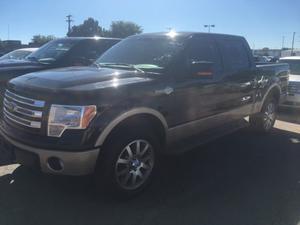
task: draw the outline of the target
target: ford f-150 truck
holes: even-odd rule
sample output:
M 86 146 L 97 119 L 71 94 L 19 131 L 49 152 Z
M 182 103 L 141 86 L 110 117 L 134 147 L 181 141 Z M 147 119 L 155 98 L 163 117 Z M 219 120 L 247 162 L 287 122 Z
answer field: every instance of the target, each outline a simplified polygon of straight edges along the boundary
M 91 67 L 72 67 L 32 73 L 11 80 L 5 93 L 3 113 L 4 117 L 0 131 L 5 140 L 12 145 L 18 162 L 25 165 L 35 166 L 46 173 L 65 175 L 79 175 L 94 174 L 96 182 L 107 190 L 126 196 L 137 194 L 148 185 L 157 167 L 161 154 L 185 151 L 237 128 L 245 117 L 250 116 L 249 123 L 256 130 L 262 132 L 270 131 L 276 119 L 276 109 L 282 97 L 286 95 L 289 68 L 287 64 L 272 64 L 256 66 L 248 44 L 243 37 L 229 35 L 200 33 L 169 33 L 142 34 L 130 37 L 118 43 L 106 52 Z

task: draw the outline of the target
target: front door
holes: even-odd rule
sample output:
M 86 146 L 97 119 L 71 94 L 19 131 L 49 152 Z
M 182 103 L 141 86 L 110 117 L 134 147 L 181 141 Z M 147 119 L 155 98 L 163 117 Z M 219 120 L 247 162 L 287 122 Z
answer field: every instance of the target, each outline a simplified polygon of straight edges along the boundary
M 216 107 L 221 100 L 222 102 L 223 94 L 219 90 L 223 70 L 219 51 L 214 40 L 208 36 L 201 35 L 193 37 L 188 43 L 182 60 L 184 64 L 182 71 L 178 72 L 173 85 L 176 108 L 175 126 L 179 126 L 196 123 L 199 121 L 212 117 L 218 112 Z M 198 63 L 208 65 L 207 70 L 195 71 L 191 70 L 191 65 L 194 63 Z M 202 128 L 206 128 L 203 125 Z

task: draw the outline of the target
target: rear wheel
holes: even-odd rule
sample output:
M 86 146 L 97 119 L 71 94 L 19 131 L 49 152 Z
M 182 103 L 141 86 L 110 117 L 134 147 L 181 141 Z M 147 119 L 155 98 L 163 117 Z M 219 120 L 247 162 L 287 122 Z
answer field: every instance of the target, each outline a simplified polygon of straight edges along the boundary
M 105 146 L 103 150 L 104 151 L 98 163 L 97 170 L 95 176 L 98 186 L 100 190 L 104 189 L 122 198 L 122 197 L 126 198 L 137 194 L 144 190 L 149 184 L 153 176 L 153 174 L 157 166 L 159 145 L 157 138 L 149 131 L 138 128 L 139 129 L 123 129 L 117 132 L 113 135 Z
M 274 125 L 277 117 L 277 115 L 278 101 L 273 97 L 269 97 L 265 102 L 262 108 L 261 112 L 255 115 L 251 116 L 249 121 L 252 128 L 253 128 L 257 131 L 261 132 L 266 133 L 270 132 Z

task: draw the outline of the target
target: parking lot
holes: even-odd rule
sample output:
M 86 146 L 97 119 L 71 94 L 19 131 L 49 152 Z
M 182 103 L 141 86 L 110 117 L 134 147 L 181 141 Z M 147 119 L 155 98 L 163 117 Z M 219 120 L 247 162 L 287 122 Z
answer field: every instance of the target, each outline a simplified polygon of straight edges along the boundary
M 140 196 L 127 202 L 119 202 L 103 195 L 96 195 L 91 183 L 91 178 L 55 177 L 41 174 L 17 165 L 0 166 L 0 225 L 27 224 L 41 224 L 45 225 L 62 224 L 132 224 L 172 224 L 247 225 L 297 225 L 300 221 L 300 120 L 297 112 L 283 111 L 271 135 L 263 136 L 252 133 L 246 129 L 227 136 L 184 155 L 168 157 L 164 160 L 163 168 L 152 186 Z

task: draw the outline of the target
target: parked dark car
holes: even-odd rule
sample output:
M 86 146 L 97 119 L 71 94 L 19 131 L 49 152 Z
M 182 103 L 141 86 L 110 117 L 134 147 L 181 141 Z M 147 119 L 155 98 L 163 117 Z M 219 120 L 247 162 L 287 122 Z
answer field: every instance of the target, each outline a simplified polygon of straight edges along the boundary
M 11 80 L 5 93 L 4 119 L 0 131 L 7 142 L 13 146 L 17 161 L 22 164 L 36 167 L 46 173 L 72 175 L 82 175 L 94 173 L 95 179 L 100 187 L 122 196 L 135 195 L 144 189 L 149 183 L 158 165 L 160 154 L 182 152 L 239 128 L 244 124 L 244 117 L 250 116 L 250 125 L 259 132 L 269 132 L 273 127 L 276 117 L 276 110 L 281 98 L 285 96 L 288 79 L 288 64 L 255 65 L 251 51 L 245 39 L 239 36 L 203 33 L 171 33 L 144 34 L 130 37 L 120 42 L 105 53 L 91 67 L 73 67 L 28 74 Z
M 38 49 L 39 48 L 20 48 L 22 49 L 18 49 L 10 52 L 0 57 L 0 61 L 8 60 L 9 63 L 9 60 L 21 60 L 26 59 L 26 57 Z
M 51 41 L 40 48 L 36 51 L 31 54 L 24 60 L 8 60 L 0 61 L 0 95 L 3 96 L 6 84 L 9 80 L 15 77 L 28 73 L 42 70 L 65 67 L 72 66 L 87 66 L 91 64 L 104 52 L 108 49 L 115 44 L 121 39 L 103 38 L 75 37 L 77 38 L 64 38 L 58 39 Z M 0 107 L 2 104 L 2 100 L 0 99 Z

